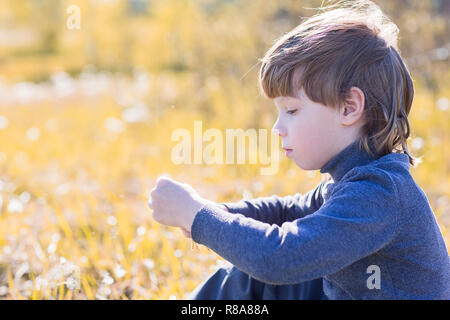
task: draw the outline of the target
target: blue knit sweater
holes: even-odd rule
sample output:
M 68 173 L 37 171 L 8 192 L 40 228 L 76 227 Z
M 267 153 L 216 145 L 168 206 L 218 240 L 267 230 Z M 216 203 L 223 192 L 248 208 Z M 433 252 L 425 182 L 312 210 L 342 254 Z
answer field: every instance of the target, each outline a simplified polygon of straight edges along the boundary
M 329 299 L 450 299 L 450 261 L 447 249 L 431 208 L 425 194 L 415 182 L 409 172 L 410 167 L 407 154 L 393 153 L 374 159 L 355 141 L 330 160 L 319 172 L 331 174 L 332 180 L 322 182 L 314 189 L 305 194 L 297 194 L 285 197 L 273 196 L 224 204 L 230 212 L 209 204 L 198 211 L 192 224 L 191 235 L 193 240 L 208 247 L 239 269 L 261 282 L 278 285 L 293 284 L 323 277 L 324 292 Z

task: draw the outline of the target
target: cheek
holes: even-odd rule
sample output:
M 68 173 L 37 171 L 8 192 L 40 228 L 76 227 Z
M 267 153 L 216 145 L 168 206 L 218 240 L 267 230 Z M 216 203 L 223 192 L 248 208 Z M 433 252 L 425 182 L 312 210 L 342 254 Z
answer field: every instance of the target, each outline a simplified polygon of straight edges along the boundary
M 311 114 L 311 116 L 303 118 L 296 123 L 294 129 L 295 143 L 300 147 L 308 150 L 303 151 L 313 152 L 319 149 L 321 145 L 328 140 L 329 135 L 332 131 L 330 127 L 327 123 L 327 120 L 316 116 Z
M 319 169 L 326 156 L 331 144 L 333 143 L 333 137 L 336 133 L 333 119 L 326 116 L 315 115 L 310 117 L 305 118 L 298 122 L 294 130 L 295 134 L 295 145 L 298 152 L 296 162 L 301 168 L 308 170 Z

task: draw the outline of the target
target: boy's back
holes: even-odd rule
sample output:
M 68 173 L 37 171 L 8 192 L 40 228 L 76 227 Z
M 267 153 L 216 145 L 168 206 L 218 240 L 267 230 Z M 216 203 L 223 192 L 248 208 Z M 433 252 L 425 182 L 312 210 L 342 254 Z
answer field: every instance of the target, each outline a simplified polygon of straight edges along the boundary
M 391 241 L 378 251 L 333 274 L 324 277 L 324 290 L 331 299 L 348 298 L 377 299 L 450 299 L 450 264 L 446 247 L 433 213 L 425 194 L 413 179 L 409 171 L 410 165 L 406 154 L 392 153 L 373 161 L 354 170 L 359 180 L 370 175 L 374 188 L 382 192 L 387 190 L 382 184 L 393 184 L 395 193 L 385 198 L 395 203 L 395 207 L 387 203 L 379 203 L 384 207 L 383 214 L 396 216 L 392 218 L 396 224 L 395 236 L 392 237 Z M 371 281 L 376 282 L 376 275 L 381 280 L 378 289 Z M 355 279 L 349 281 L 356 274 L 362 275 L 360 282 Z M 351 179 L 352 171 L 341 180 Z M 321 171 L 329 171 L 329 166 Z M 335 183 L 331 183 L 329 187 L 333 188 Z M 372 285 L 373 289 L 368 290 L 368 286 Z M 358 245 L 364 245 L 364 241 Z

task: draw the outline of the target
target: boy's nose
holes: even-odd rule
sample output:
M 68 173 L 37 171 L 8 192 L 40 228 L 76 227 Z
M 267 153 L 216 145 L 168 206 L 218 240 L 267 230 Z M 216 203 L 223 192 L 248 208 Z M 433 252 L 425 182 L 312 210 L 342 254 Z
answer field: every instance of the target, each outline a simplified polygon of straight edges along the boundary
M 280 136 L 281 137 L 287 136 L 286 135 L 287 133 L 285 129 L 280 126 L 278 122 L 277 122 L 272 129 L 272 132 L 275 134 Z

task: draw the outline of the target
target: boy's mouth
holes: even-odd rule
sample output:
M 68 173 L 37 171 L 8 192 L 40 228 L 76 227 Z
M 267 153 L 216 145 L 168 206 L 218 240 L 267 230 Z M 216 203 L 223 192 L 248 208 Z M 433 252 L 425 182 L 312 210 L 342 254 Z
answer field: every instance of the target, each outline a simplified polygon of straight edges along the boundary
M 285 149 L 286 155 L 287 156 L 288 156 L 292 153 L 293 149 L 287 148 L 283 148 L 284 151 Z

